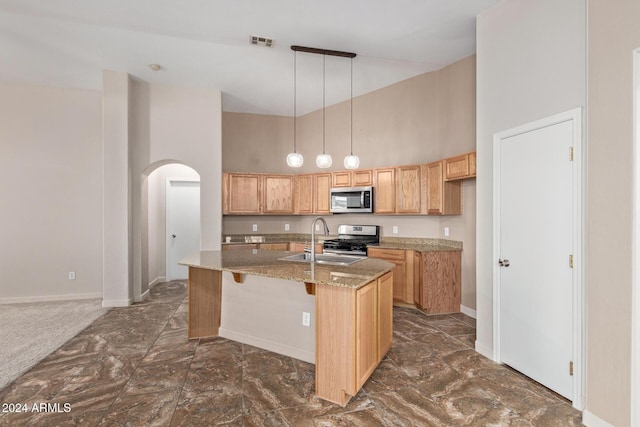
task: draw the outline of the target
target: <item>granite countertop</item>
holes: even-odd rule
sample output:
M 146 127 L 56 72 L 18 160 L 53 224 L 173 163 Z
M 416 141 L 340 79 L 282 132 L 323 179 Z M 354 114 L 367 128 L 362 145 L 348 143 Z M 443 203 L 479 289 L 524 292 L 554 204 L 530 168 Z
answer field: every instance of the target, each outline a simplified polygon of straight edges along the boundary
M 382 237 L 379 245 L 370 245 L 377 247 L 387 249 L 413 250 L 420 252 L 449 251 L 462 251 L 463 247 L 462 242 L 453 240 L 432 238 L 392 237 Z M 227 235 L 223 236 L 223 245 L 265 243 L 282 243 L 295 242 L 310 243 L 311 239 L 310 234 L 298 233 L 288 233 L 284 234 L 243 235 Z M 316 236 L 316 243 L 322 243 L 326 239 L 330 239 L 337 238 L 337 236 L 321 236 Z M 226 242 L 227 236 L 230 241 Z
M 394 268 L 394 264 L 378 259 L 368 258 L 347 266 L 287 261 L 282 261 L 278 259 L 295 253 L 286 251 L 260 250 L 238 250 L 234 251 L 202 251 L 191 254 L 180 261 L 181 265 L 213 270 L 228 271 L 234 273 L 248 274 L 310 283 L 344 287 L 357 289 L 376 279 Z

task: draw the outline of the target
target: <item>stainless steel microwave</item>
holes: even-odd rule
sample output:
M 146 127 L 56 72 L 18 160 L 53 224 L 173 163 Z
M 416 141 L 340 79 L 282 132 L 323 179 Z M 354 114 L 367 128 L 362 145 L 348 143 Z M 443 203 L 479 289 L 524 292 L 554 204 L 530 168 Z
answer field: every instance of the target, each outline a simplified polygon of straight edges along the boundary
M 373 187 L 350 187 L 348 188 L 332 188 L 330 192 L 331 198 L 331 207 L 330 209 L 332 213 L 373 213 Z

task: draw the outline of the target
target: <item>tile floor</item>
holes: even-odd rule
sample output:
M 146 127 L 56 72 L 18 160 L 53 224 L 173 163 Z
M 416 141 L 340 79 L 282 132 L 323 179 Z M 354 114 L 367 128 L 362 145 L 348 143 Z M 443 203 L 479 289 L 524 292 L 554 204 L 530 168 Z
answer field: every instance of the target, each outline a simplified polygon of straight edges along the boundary
M 187 321 L 186 288 L 184 283 L 170 282 L 153 287 L 149 301 L 129 307 L 113 309 L 13 383 L 0 392 L 0 404 L 20 403 L 27 406 L 28 412 L 0 412 L 0 426 L 203 426 L 218 425 L 241 426 L 530 426 L 581 426 L 581 414 L 553 393 L 508 368 L 495 364 L 472 350 L 475 334 L 475 320 L 462 314 L 428 316 L 417 310 L 395 307 L 394 312 L 394 342 L 391 350 L 357 396 L 344 409 L 314 397 L 314 365 L 225 339 L 187 340 Z M 50 403 L 48 411 L 31 411 L 34 403 Z

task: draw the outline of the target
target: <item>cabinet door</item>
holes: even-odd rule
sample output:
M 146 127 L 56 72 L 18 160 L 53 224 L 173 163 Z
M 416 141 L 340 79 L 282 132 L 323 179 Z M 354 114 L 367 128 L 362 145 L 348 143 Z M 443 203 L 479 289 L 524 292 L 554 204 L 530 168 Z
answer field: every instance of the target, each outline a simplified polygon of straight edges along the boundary
M 262 243 L 259 245 L 259 249 L 285 251 L 289 250 L 289 244 L 287 243 Z
M 377 312 L 378 304 L 377 297 L 378 291 L 377 281 L 374 281 L 357 290 L 356 295 L 356 385 L 359 390 L 378 364 L 378 335 Z
M 423 177 L 421 165 L 405 166 L 396 168 L 396 213 L 413 213 L 415 214 L 423 213 L 422 195 Z
M 391 347 L 393 334 L 393 280 L 394 278 L 392 273 L 388 273 L 378 279 L 378 326 L 379 330 L 378 341 L 378 362 L 382 359 Z
M 255 244 L 224 244 L 222 245 L 221 246 L 221 250 L 225 251 L 232 250 L 242 250 L 257 249 L 259 245 Z
M 474 177 L 476 174 L 476 152 L 471 152 L 445 159 L 445 179 L 448 180 L 465 179 Z
M 331 173 L 326 173 L 324 174 L 315 174 L 314 179 L 315 177 L 314 212 L 317 213 L 330 213 L 330 190 L 332 181 L 332 177 Z
M 395 249 L 368 248 L 367 254 L 369 257 L 382 259 L 396 265 L 393 271 L 393 287 L 392 291 L 394 300 L 405 303 L 412 304 L 413 302 L 413 288 L 409 289 L 409 285 L 407 268 L 406 255 L 407 251 Z
M 255 214 L 261 212 L 261 192 L 262 182 L 261 175 L 255 174 L 237 174 L 231 173 L 228 177 L 228 212 L 231 214 Z
M 425 166 L 427 170 L 427 214 L 442 215 L 461 214 L 461 181 L 444 181 L 444 161 L 439 161 Z
M 356 187 L 373 186 L 373 170 L 356 170 L 352 172 L 352 185 Z
M 314 191 L 313 187 L 314 179 L 314 175 L 298 175 L 295 180 L 295 213 L 302 214 L 312 214 L 313 212 Z
M 332 172 L 332 183 L 333 187 L 348 187 L 352 186 L 351 179 L 352 176 L 350 171 L 342 171 L 338 172 Z
M 461 251 L 439 251 L 437 252 L 424 252 L 422 255 L 422 307 L 429 314 L 459 312 L 461 301 Z
M 294 198 L 293 195 L 294 191 L 293 176 L 287 175 L 263 175 L 263 213 L 292 214 L 294 210 L 293 203 Z
M 376 169 L 375 171 L 374 208 L 374 213 L 395 213 L 395 168 L 387 168 L 385 169 Z

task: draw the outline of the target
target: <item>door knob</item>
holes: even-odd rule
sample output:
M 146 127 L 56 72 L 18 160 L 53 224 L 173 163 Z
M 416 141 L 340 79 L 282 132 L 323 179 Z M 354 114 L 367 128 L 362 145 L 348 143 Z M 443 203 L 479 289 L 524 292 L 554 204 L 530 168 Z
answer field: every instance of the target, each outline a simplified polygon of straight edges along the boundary
M 176 235 L 174 234 L 172 234 L 172 238 L 176 238 Z
M 499 266 L 504 267 L 509 267 L 510 263 L 511 262 L 507 259 L 499 259 L 498 262 Z

